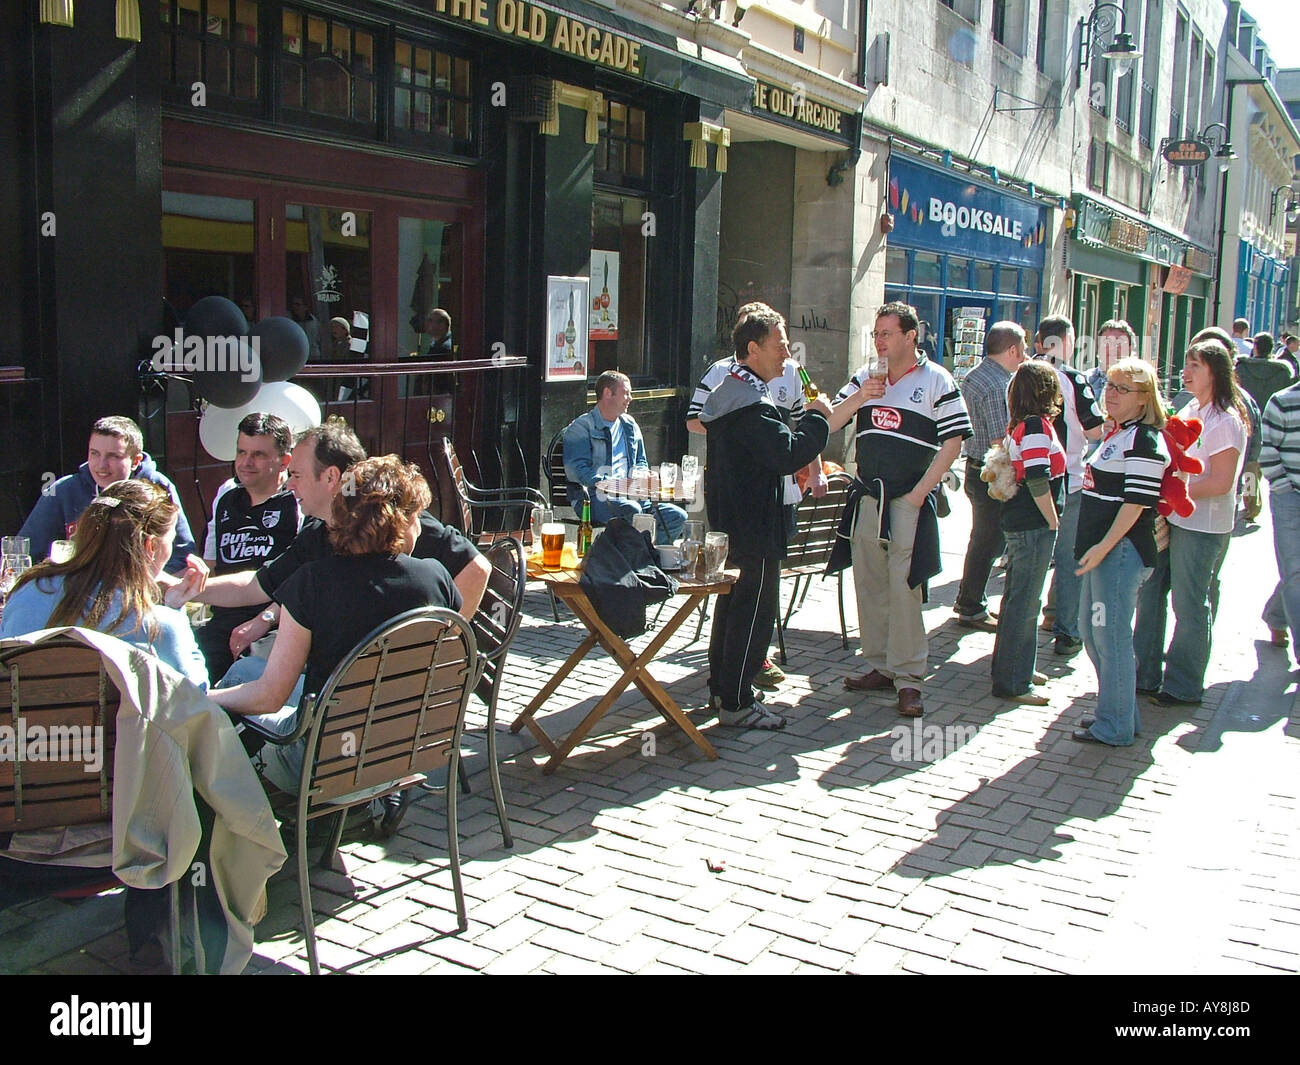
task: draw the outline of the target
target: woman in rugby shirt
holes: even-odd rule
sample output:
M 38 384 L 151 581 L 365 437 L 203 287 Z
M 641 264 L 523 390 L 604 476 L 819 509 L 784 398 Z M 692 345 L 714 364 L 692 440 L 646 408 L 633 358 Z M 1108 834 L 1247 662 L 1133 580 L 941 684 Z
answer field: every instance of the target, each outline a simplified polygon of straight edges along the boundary
M 1044 361 L 1023 362 L 1012 378 L 1007 395 L 1010 423 L 1004 442 L 1021 489 L 1000 507 L 999 521 L 1006 543 L 1006 576 L 991 667 L 993 695 L 1023 704 L 1045 706 L 1049 699 L 1033 690 L 1037 645 L 1036 623 L 1046 576 L 1052 556 L 1066 484 L 1067 456 L 1051 424 L 1063 402 L 1057 371 Z
M 1072 735 L 1077 741 L 1119 746 L 1131 745 L 1139 729 L 1133 633 L 1133 618 L 1139 589 L 1156 563 L 1154 517 L 1164 471 L 1171 460 L 1160 432 L 1166 420 L 1153 366 L 1131 356 L 1114 364 L 1108 371 L 1105 400 L 1108 422 L 1105 435 L 1086 465 L 1076 546 L 1077 572 L 1083 579 L 1080 598 L 1080 627 L 1086 650 L 1099 676 L 1096 718 L 1084 718 Z

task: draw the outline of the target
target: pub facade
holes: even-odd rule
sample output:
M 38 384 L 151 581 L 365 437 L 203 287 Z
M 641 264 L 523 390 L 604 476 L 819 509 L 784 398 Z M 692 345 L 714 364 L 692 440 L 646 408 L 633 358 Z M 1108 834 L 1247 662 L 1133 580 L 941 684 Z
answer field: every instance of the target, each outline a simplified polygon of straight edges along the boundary
M 287 314 L 304 324 L 313 350 L 304 383 L 328 409 L 350 418 L 368 447 L 422 457 L 433 433 L 450 433 L 472 478 L 489 485 L 534 481 L 545 443 L 589 403 L 588 382 L 606 368 L 629 374 L 652 457 L 680 455 L 685 445 L 682 413 L 696 369 L 691 355 L 715 345 L 724 114 L 751 106 L 754 86 L 737 57 L 745 35 L 657 8 L 658 27 L 586 1 L 424 0 L 418 3 L 284 3 L 265 0 L 166 0 L 142 7 L 135 41 L 108 5 L 65 5 L 71 25 L 43 22 L 35 4 L 5 7 L 4 214 L 11 249 L 3 268 L 8 329 L 0 364 L 13 367 L 0 395 L 5 451 L 0 525 L 17 525 L 48 471 L 65 472 L 84 460 L 86 428 L 107 413 L 139 413 L 150 450 L 182 489 L 192 521 L 228 469 L 201 451 L 189 388 L 140 372 L 155 336 L 169 335 L 193 302 L 215 293 L 241 304 L 249 320 Z M 466 364 L 454 374 L 407 374 L 402 367 L 432 361 Z M 450 318 L 450 336 L 433 339 L 427 321 L 435 308 Z M 581 331 L 555 327 L 566 302 Z

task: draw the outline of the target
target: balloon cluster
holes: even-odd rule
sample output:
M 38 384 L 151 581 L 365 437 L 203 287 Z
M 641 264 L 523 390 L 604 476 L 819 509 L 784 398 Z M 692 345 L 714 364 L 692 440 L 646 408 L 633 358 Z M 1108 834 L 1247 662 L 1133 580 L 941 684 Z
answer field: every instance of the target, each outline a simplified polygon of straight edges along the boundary
M 260 375 L 250 380 L 238 365 L 200 368 L 190 374 L 195 392 L 209 404 L 199 422 L 201 444 L 214 458 L 230 462 L 235 458 L 238 424 L 246 415 L 256 412 L 276 415 L 284 419 L 296 433 L 320 423 L 321 413 L 316 399 L 305 389 L 288 381 L 305 367 L 309 353 L 309 339 L 300 325 L 288 317 L 267 317 L 250 327 L 240 308 L 225 297 L 211 296 L 198 300 L 185 316 L 182 329 L 186 339 L 198 337 L 207 342 L 220 337 L 250 345 L 260 358 Z

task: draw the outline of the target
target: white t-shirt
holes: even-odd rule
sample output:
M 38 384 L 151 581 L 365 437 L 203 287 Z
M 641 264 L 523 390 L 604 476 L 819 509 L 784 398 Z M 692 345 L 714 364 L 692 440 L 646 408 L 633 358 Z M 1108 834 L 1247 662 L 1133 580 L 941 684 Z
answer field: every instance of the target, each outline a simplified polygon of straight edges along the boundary
M 1203 424 L 1201 436 L 1189 450 L 1189 455 L 1200 460 L 1205 468 L 1205 473 L 1188 476 L 1188 488 L 1209 475 L 1212 456 L 1228 449 L 1236 449 L 1237 455 L 1234 473 L 1229 490 L 1221 496 L 1197 499 L 1194 512 L 1185 518 L 1173 513 L 1168 518 L 1169 523 L 1190 531 L 1220 534 L 1232 531 L 1235 517 L 1236 486 L 1243 464 L 1247 438 L 1246 430 L 1237 412 L 1232 409 L 1225 411 L 1212 404 L 1203 410 L 1194 399 L 1178 413 L 1181 418 L 1199 418 Z

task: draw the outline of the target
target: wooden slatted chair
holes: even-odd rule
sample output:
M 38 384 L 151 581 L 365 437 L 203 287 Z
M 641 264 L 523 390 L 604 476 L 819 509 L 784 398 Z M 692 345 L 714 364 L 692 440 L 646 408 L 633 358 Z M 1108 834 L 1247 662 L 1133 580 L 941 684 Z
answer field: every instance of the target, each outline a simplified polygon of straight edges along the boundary
M 476 640 L 468 622 L 447 608 L 429 607 L 404 612 L 368 634 L 335 669 L 317 695 L 304 695 L 294 733 L 280 738 L 259 727 L 254 716 L 244 723 L 271 742 L 284 745 L 307 739 L 297 799 L 297 869 L 309 963 L 313 976 L 319 973 L 307 854 L 308 822 L 327 816 L 337 818 L 320 864 L 332 867 L 348 810 L 380 797 L 424 784 L 429 774 L 445 767 L 448 781 L 456 780 L 467 701 L 480 676 Z M 456 787 L 446 787 L 448 851 L 460 932 L 468 927 L 459 863 Z
M 796 534 L 789 544 L 781 573 L 781 579 L 793 578 L 792 594 L 783 616 L 778 611 L 777 632 L 781 664 L 786 665 L 785 631 L 794 612 L 802 606 L 814 577 L 823 573 L 833 547 L 841 514 L 852 478 L 844 473 L 830 474 L 826 496 L 816 499 L 807 491 L 796 512 Z M 843 576 L 842 572 L 836 574 L 842 645 L 847 651 L 848 643 L 843 593 Z M 803 581 L 802 595 L 799 587 Z
M 484 554 L 492 568 L 483 598 L 472 622 L 479 653 L 480 676 L 474 688 L 475 694 L 488 707 L 487 728 L 487 753 L 491 785 L 499 819 L 504 847 L 511 848 L 513 843 L 501 786 L 496 745 L 495 719 L 502 679 L 510 646 L 520 626 L 527 577 L 526 564 L 521 545 L 516 539 L 506 537 L 495 541 Z
M 12 648 L 0 653 L 0 723 L 29 730 L 42 727 L 46 737 L 71 735 L 70 728 L 83 738 L 88 726 L 100 747 L 98 772 L 88 772 L 85 760 L 0 760 L 0 834 L 109 822 L 112 818 L 113 776 L 116 722 L 120 696 L 97 651 L 68 636 L 58 636 L 36 645 Z M 173 974 L 180 974 L 180 913 L 178 881 L 169 885 L 171 929 L 171 966 Z

